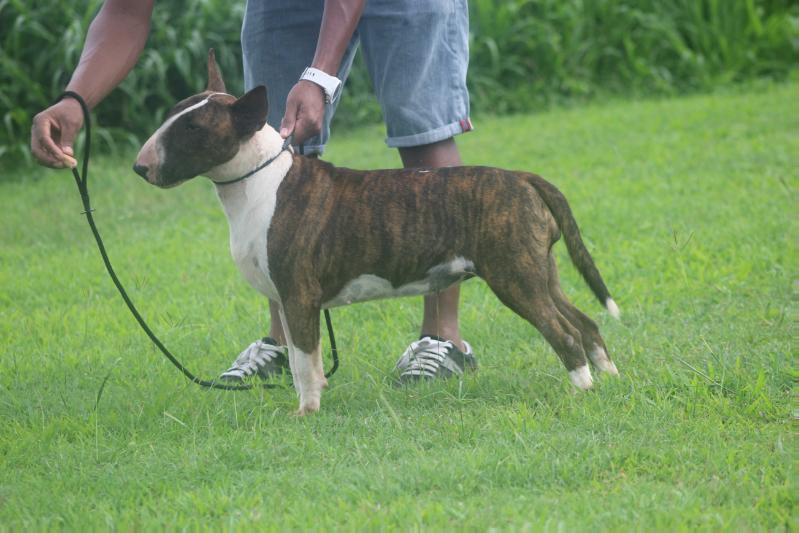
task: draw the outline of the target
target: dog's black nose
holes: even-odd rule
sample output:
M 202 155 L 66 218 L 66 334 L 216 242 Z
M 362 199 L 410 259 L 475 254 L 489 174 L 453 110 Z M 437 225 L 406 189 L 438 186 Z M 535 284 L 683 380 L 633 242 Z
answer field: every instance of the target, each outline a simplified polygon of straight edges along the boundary
M 142 177 L 142 178 L 147 179 L 148 166 L 138 164 L 134 164 L 133 169 L 136 173 Z

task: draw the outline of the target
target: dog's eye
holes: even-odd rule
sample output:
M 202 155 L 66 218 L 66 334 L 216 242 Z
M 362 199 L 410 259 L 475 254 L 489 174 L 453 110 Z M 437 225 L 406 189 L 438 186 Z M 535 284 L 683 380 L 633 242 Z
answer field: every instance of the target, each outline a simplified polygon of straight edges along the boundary
M 186 123 L 185 125 L 185 129 L 188 131 L 196 131 L 200 129 L 201 128 L 197 125 L 193 123 Z

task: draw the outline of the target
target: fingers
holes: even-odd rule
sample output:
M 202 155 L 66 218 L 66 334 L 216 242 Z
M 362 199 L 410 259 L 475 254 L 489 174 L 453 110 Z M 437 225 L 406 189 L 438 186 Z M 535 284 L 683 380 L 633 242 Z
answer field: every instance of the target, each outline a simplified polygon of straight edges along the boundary
M 52 139 L 52 123 L 40 113 L 34 118 L 31 133 L 31 151 L 34 158 L 41 164 L 53 168 L 63 168 L 64 164 L 60 155 L 62 152 L 56 145 Z
M 298 145 L 302 144 L 307 140 L 317 134 L 322 129 L 304 113 L 300 113 L 294 128 L 294 143 Z
M 64 160 L 70 168 L 74 167 L 77 163 L 74 157 L 73 144 L 81 125 L 82 124 L 69 121 L 61 125 L 60 145 Z
M 295 144 L 300 144 L 321 132 L 324 116 L 325 107 L 324 92 L 318 85 L 307 81 L 300 81 L 292 89 L 287 98 L 285 114 L 281 122 L 280 134 L 284 139 L 293 133 Z
M 283 118 L 281 122 L 280 133 L 281 137 L 285 139 L 294 132 L 296 120 L 298 112 L 298 107 L 297 102 L 294 101 L 289 97 L 286 104 L 286 110 Z
M 73 157 L 67 154 L 63 154 L 62 159 L 63 166 L 64 166 L 68 168 L 76 168 L 78 163 L 77 164 L 77 160 Z
M 63 100 L 38 114 L 34 118 L 31 131 L 31 153 L 40 164 L 53 168 L 75 167 L 78 163 L 73 156 L 73 145 L 74 139 L 82 124 L 82 114 L 78 102 Z

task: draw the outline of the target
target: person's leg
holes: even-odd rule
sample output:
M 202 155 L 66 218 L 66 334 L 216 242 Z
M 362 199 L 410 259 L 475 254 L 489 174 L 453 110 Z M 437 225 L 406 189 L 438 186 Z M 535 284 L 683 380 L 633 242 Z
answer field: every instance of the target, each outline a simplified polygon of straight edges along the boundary
M 249 55 L 258 57 L 259 68 L 247 68 L 247 55 L 245 51 L 245 80 L 246 90 L 263 83 L 268 88 L 269 100 L 268 123 L 275 129 L 279 128 L 285 109 L 286 100 L 288 93 L 299 78 L 304 68 L 311 64 L 321 22 L 321 10 L 317 20 L 313 13 L 303 19 L 304 29 L 292 27 L 290 31 L 270 30 L 271 41 L 280 42 L 284 49 L 294 49 L 294 53 L 271 54 L 262 50 L 259 52 L 251 51 Z M 312 157 L 317 157 L 322 154 L 330 134 L 330 127 L 338 102 L 326 104 L 325 118 L 322 132 L 317 136 L 310 138 L 302 146 L 294 146 L 295 152 Z M 269 300 L 270 324 L 269 337 L 284 346 L 287 340 L 280 317 L 278 301 Z M 358 47 L 358 38 L 356 33 L 344 56 L 337 76 L 344 83 L 347 78 Z
M 411 6 L 390 2 L 371 2 L 367 4 L 359 29 L 364 57 L 386 124 L 388 146 L 398 148 L 404 167 L 434 167 L 457 166 L 462 164 L 453 136 L 470 130 L 468 91 L 466 87 L 466 71 L 468 63 L 468 8 L 466 0 L 443 1 Z M 402 382 L 423 378 L 446 377 L 475 367 L 476 363 L 469 347 L 461 337 L 458 321 L 459 290 L 457 286 L 425 298 L 420 340 L 412 343 L 397 363 Z
M 267 123 L 275 129 L 279 128 L 285 109 L 287 95 L 299 78 L 304 69 L 311 64 L 317 43 L 322 15 L 323 3 L 317 0 L 248 0 L 241 35 L 245 90 L 249 90 L 259 85 L 266 85 L 269 100 Z M 240 379 L 257 373 L 265 377 L 279 370 L 287 360 L 287 339 L 280 316 L 280 304 L 270 299 L 269 304 L 270 313 L 269 336 L 253 343 L 239 355 L 232 367 L 222 374 L 223 378 Z M 320 135 L 309 139 L 298 152 L 311 156 L 322 153 L 330 132 L 330 126 L 336 103 L 326 105 L 325 121 Z M 341 80 L 346 79 L 358 46 L 357 34 L 344 54 L 338 75 Z
M 448 289 L 424 298 L 424 311 L 421 332 L 422 336 L 434 336 L 450 340 L 462 351 L 466 350 L 460 334 L 458 318 L 459 292 L 459 285 Z M 442 141 L 424 145 L 412 147 L 398 148 L 404 167 L 408 168 L 417 167 L 435 167 L 458 166 L 462 164 L 457 146 L 453 138 L 449 138 Z
M 298 2 L 293 10 L 291 0 L 249 0 L 246 6 L 241 35 L 245 88 L 245 92 L 259 85 L 266 85 L 269 101 L 267 123 L 274 128 L 278 128 L 282 119 L 287 95 L 305 67 L 312 60 L 321 19 L 321 10 L 315 9 L 310 2 Z M 280 318 L 278 302 L 269 300 L 270 316 L 269 337 L 281 346 L 287 345 Z M 324 142 L 319 139 L 313 139 L 313 149 Z

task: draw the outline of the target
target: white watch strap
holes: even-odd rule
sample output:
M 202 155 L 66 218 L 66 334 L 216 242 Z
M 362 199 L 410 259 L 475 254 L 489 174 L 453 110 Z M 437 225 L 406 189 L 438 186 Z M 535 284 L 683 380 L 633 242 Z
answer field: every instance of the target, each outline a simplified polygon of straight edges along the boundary
M 341 80 L 322 71 L 312 67 L 308 67 L 304 71 L 299 79 L 310 81 L 318 85 L 324 90 L 326 97 L 326 102 L 331 103 L 337 98 L 339 90 L 341 86 Z

